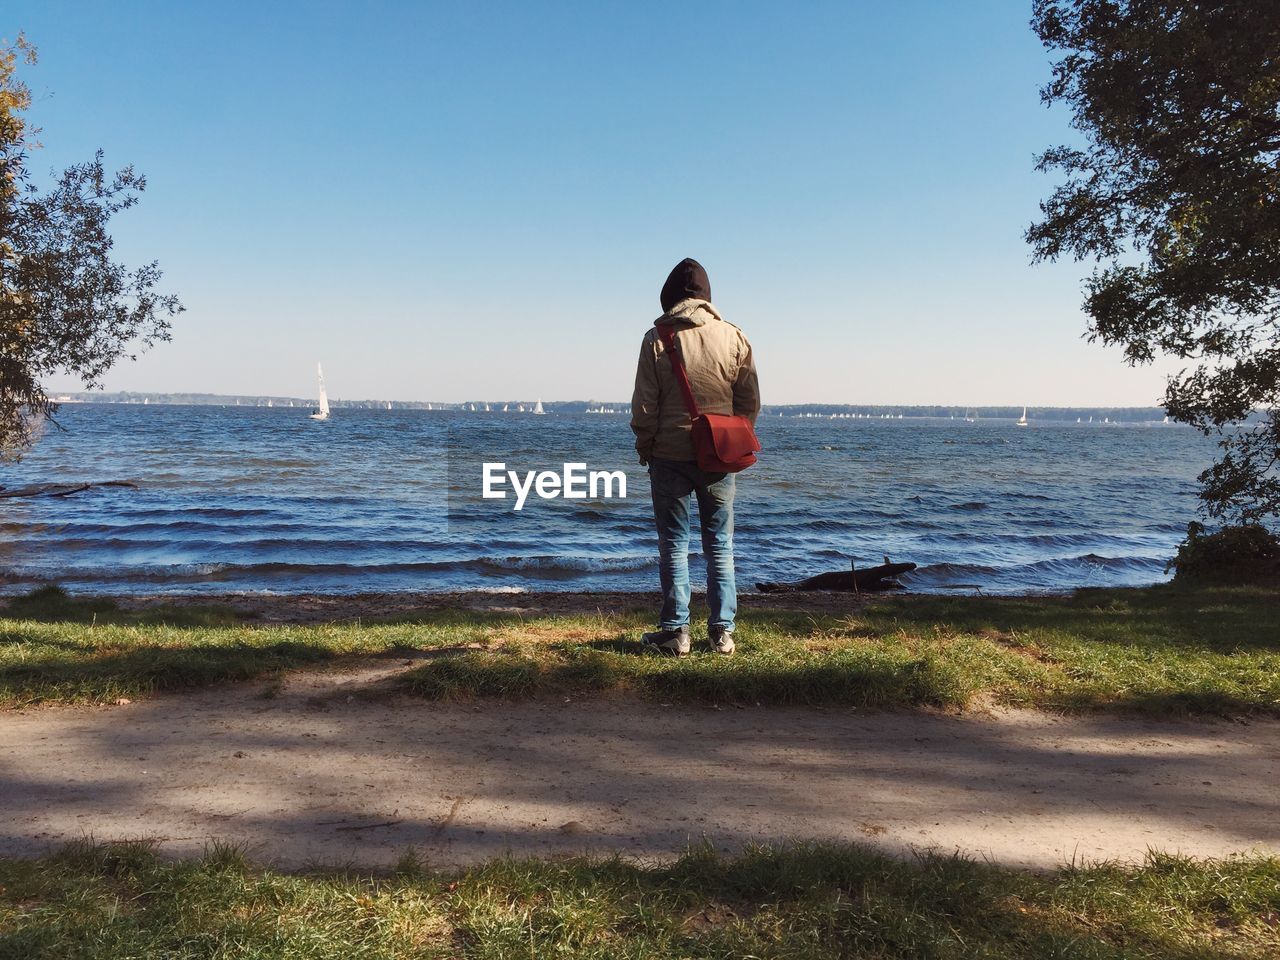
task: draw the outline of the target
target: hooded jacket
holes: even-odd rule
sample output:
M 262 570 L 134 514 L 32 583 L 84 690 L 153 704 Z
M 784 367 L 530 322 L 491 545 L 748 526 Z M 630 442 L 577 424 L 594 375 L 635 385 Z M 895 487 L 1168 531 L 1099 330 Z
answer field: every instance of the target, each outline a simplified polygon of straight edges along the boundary
M 742 331 L 723 319 L 708 298 L 685 297 L 669 305 L 668 289 L 676 276 L 675 270 L 663 292 L 663 312 L 643 338 L 632 400 L 631 427 L 636 436 L 636 449 L 643 464 L 654 458 L 683 461 L 697 460 L 691 437 L 691 423 L 658 328 L 668 326 L 675 329 L 677 348 L 683 358 L 700 412 L 745 415 L 754 424 L 760 408 L 760 395 L 751 346 Z M 681 283 L 674 296 L 687 291 Z

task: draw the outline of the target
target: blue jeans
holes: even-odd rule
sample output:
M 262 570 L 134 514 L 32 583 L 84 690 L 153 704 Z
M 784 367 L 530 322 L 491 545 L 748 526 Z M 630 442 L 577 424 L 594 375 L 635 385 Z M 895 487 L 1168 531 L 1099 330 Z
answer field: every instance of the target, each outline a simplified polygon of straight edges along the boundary
M 663 597 L 660 625 L 662 629 L 674 630 L 689 623 L 690 582 L 688 563 L 691 493 L 697 497 L 703 549 L 707 564 L 707 599 L 710 608 L 708 626 L 734 629 L 737 606 L 733 551 L 735 474 L 705 473 L 693 462 L 652 459 L 649 466 L 654 513 L 659 540 L 661 585 Z

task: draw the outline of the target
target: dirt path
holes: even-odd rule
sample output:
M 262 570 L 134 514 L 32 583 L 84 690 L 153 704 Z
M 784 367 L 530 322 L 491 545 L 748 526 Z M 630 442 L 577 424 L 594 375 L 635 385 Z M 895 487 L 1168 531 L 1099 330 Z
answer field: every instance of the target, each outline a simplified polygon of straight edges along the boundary
M 870 841 L 892 851 L 932 846 L 1040 868 L 1075 859 L 1139 859 L 1148 847 L 1204 855 L 1280 847 L 1280 722 L 1190 724 L 1098 718 L 1066 719 L 1024 711 L 960 717 L 910 713 L 864 715 L 847 710 L 711 709 L 624 702 L 429 704 L 395 695 L 371 701 L 355 694 L 403 665 L 384 659 L 349 672 L 294 674 L 280 691 L 254 683 L 103 708 L 53 708 L 4 713 L 0 726 L 0 853 L 28 855 L 88 833 L 102 839 L 155 836 L 169 853 L 196 854 L 211 837 L 246 842 L 256 858 L 295 868 L 313 861 L 375 867 L 391 863 L 411 844 L 436 865 L 476 861 L 507 851 L 534 854 L 585 851 L 665 855 L 703 837 L 729 849 L 753 839 L 818 838 Z

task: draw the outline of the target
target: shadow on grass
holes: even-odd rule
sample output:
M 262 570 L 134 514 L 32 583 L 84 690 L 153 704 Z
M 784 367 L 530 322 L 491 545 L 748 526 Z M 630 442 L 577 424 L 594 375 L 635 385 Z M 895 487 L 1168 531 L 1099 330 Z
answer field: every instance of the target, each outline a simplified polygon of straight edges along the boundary
M 649 622 L 651 617 L 643 606 L 613 603 L 606 609 L 589 610 L 580 606 L 563 606 L 556 602 L 556 594 L 530 595 L 516 594 L 502 595 L 529 604 L 529 609 L 522 612 L 505 609 L 488 609 L 481 607 L 463 606 L 447 608 L 427 608 L 387 614 L 362 615 L 358 619 L 361 624 L 382 626 L 413 625 L 431 626 L 470 625 L 510 626 L 525 623 L 551 620 L 581 622 L 598 622 L 602 620 L 624 623 L 631 627 L 637 627 Z M 357 618 L 343 618 L 334 622 L 351 623 Z M 576 599 L 580 595 L 569 595 Z
M 530 653 L 517 650 L 475 651 L 427 663 L 405 674 L 400 681 L 410 692 L 436 701 L 486 697 L 529 698 L 554 695 L 624 692 L 663 701 L 789 705 L 841 705 L 877 707 L 922 705 L 958 707 L 967 703 L 976 691 L 961 673 L 940 658 L 895 655 L 874 651 L 838 651 L 797 662 L 773 656 L 725 658 L 711 655 L 677 659 L 640 651 L 635 643 L 612 640 Z
M 1150 587 L 1123 589 L 1083 589 L 1068 597 L 949 597 L 915 596 L 895 598 L 868 606 L 857 619 L 879 637 L 903 630 L 925 633 L 944 628 L 979 634 L 989 632 L 1060 634 L 1084 641 L 1098 641 L 1150 648 L 1187 647 L 1226 653 L 1237 650 L 1280 650 L 1280 590 L 1261 586 L 1191 586 L 1168 584 Z
M 623 633 L 615 637 L 598 639 L 581 645 L 587 648 L 598 651 L 622 655 L 644 657 L 653 657 L 658 655 L 652 651 L 645 648 L 640 641 L 631 638 Z
M 1204 689 L 1200 690 L 1133 691 L 1115 695 L 1085 691 L 1079 693 L 1065 692 L 1046 705 L 1069 713 L 1092 712 L 1109 709 L 1127 714 L 1152 717 L 1215 717 L 1229 719 L 1280 714 L 1280 702 L 1256 697 L 1237 696 L 1220 690 Z
M 0 611 L 1 618 L 49 623 L 63 623 L 127 625 L 157 625 L 195 627 L 233 626 L 242 623 L 243 617 L 231 608 L 216 605 L 171 607 L 155 606 L 135 611 L 122 610 L 116 602 L 108 598 L 93 597 L 84 599 L 74 598 L 59 586 L 47 586 L 10 600 Z
M 424 661 L 404 676 L 409 690 L 431 699 L 624 692 L 666 701 L 894 707 L 930 706 L 963 707 L 982 694 L 1011 705 L 1070 711 L 1101 710 L 1158 715 L 1219 715 L 1280 714 L 1280 633 L 1274 613 L 1280 596 L 1265 588 L 1166 588 L 1084 591 L 1069 598 L 899 597 L 878 602 L 845 618 L 795 610 L 745 611 L 736 657 L 711 656 L 696 642 L 694 656 L 678 661 L 643 652 L 637 641 L 641 620 L 629 614 L 524 617 L 499 611 L 440 610 L 391 624 L 355 623 L 262 628 L 238 623 L 233 613 L 212 609 L 120 611 L 108 600 L 73 600 L 59 590 L 43 590 L 10 603 L 0 635 L 0 703 L 101 699 L 236 680 L 352 655 L 400 657 Z
M 633 957 L 813 956 L 1055 958 L 1238 958 L 1273 955 L 1280 946 L 1280 860 L 1259 858 L 1204 862 L 1153 855 L 1140 868 L 1096 867 L 1033 875 L 951 856 L 923 854 L 912 860 L 894 860 L 860 846 L 807 844 L 751 848 L 736 857 L 722 857 L 708 847 L 695 848 L 670 865 L 646 866 L 621 859 L 498 860 L 459 872 L 432 871 L 409 852 L 392 875 L 371 876 L 347 869 L 292 875 L 254 868 L 234 847 L 212 848 L 201 862 L 165 862 L 144 841 L 127 844 L 76 844 L 39 861 L 0 860 L 0 955 L 34 959 L 187 955 L 194 945 L 216 945 L 219 955 L 317 957 L 411 955 Z
M 877 605 L 848 620 L 802 613 L 757 611 L 744 617 L 738 654 L 731 658 L 711 656 L 695 641 L 693 656 L 678 660 L 644 651 L 631 633 L 559 641 L 544 627 L 512 642 L 423 665 L 403 678 L 410 691 L 430 699 L 580 695 L 622 692 L 665 701 L 911 708 L 916 706 L 965 707 L 981 694 L 1007 705 L 1074 712 L 1104 711 L 1153 716 L 1239 716 L 1280 714 L 1280 672 L 1268 594 L 1254 592 L 1108 591 L 1063 598 L 902 598 Z M 1243 648 L 1203 632 L 1225 622 L 1232 636 L 1245 640 Z M 1214 612 L 1226 608 L 1226 621 Z
M 310 665 L 334 659 L 335 653 L 313 645 L 288 641 L 263 644 L 233 644 L 197 646 L 151 646 L 93 652 L 76 659 L 58 659 L 0 664 L 0 703 L 37 703 L 45 701 L 101 701 L 153 692 L 211 685 L 218 682 L 247 680 L 289 668 Z

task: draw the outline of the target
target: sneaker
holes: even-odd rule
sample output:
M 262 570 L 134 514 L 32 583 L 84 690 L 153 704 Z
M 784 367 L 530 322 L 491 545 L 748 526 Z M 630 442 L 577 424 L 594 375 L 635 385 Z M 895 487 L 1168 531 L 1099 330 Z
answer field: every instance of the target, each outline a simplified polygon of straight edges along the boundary
M 723 655 L 732 655 L 736 649 L 733 637 L 733 631 L 722 627 L 710 627 L 708 637 L 710 646 L 712 651 Z
M 643 634 L 641 641 L 643 648 L 662 654 L 683 657 L 690 653 L 691 645 L 689 629 L 686 625 L 674 630 L 667 630 L 663 629 Z

